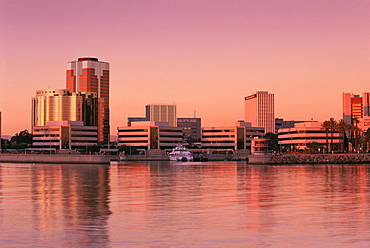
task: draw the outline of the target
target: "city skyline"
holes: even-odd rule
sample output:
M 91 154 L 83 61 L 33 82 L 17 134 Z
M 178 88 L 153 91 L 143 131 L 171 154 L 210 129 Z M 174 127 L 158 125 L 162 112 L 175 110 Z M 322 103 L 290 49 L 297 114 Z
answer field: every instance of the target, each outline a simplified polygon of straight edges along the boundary
M 88 56 L 95 57 L 110 64 L 110 92 L 111 134 L 115 134 L 118 126 L 126 125 L 127 117 L 144 115 L 143 106 L 153 102 L 176 103 L 178 117 L 196 117 L 202 118 L 203 126 L 215 126 L 217 122 L 243 120 L 244 97 L 262 89 L 275 94 L 275 118 L 283 118 L 287 120 L 325 120 L 331 117 L 342 119 L 342 92 L 369 92 L 370 75 L 369 71 L 370 59 L 369 44 L 370 36 L 369 23 L 370 1 L 212 1 L 122 1 L 118 2 L 93 0 L 87 4 L 83 1 L 19 1 L 2 0 L 0 4 L 0 69 L 0 110 L 2 114 L 2 131 L 4 135 L 13 135 L 25 129 L 31 130 L 31 99 L 37 90 L 65 88 L 66 63 L 72 59 Z

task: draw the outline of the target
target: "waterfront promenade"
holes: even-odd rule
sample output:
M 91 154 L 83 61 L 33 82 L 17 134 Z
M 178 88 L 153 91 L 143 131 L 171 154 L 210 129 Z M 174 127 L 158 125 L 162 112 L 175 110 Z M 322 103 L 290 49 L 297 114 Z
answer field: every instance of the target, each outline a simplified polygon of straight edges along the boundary
M 351 164 L 370 163 L 370 153 L 353 154 L 293 154 L 273 155 L 270 159 L 268 158 L 259 161 L 257 155 L 257 162 L 254 164 L 269 164 L 273 165 L 294 164 Z M 117 155 L 88 155 L 66 154 L 0 154 L 0 162 L 37 163 L 84 164 L 109 164 L 110 162 L 119 160 Z M 164 153 L 162 154 L 130 155 L 124 157 L 123 161 L 169 161 L 168 156 Z M 236 154 L 231 155 L 233 156 L 222 154 L 210 154 L 206 157 L 208 161 L 241 160 L 241 161 L 246 160 L 246 156 L 239 156 Z M 254 163 L 251 155 L 249 155 L 249 163 Z
M 82 155 L 72 154 L 74 155 L 66 154 L 0 154 L 0 162 L 27 163 L 49 163 L 72 164 L 109 164 L 113 156 L 102 155 Z

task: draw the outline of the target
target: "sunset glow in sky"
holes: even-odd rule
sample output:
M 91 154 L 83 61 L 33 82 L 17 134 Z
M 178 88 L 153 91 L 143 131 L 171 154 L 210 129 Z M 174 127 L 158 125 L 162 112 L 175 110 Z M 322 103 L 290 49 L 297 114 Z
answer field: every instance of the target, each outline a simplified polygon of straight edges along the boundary
M 196 117 L 202 118 L 203 126 L 211 126 L 219 122 L 232 122 L 244 118 L 244 97 L 259 90 L 266 90 L 275 94 L 275 117 L 291 120 L 315 120 L 322 121 L 333 117 L 337 119 L 342 118 L 342 92 L 361 93 L 370 89 L 370 1 L 364 0 L 199 0 L 79 0 L 0 0 L 0 109 L 3 117 L 2 132 L 6 135 L 13 135 L 22 130 L 31 128 L 31 100 L 37 90 L 65 88 L 67 62 L 83 56 L 91 56 L 110 63 L 111 107 L 111 133 L 116 134 L 116 127 L 126 125 L 128 116 L 144 116 L 146 103 L 177 103 L 178 117 L 193 117 L 196 110 Z

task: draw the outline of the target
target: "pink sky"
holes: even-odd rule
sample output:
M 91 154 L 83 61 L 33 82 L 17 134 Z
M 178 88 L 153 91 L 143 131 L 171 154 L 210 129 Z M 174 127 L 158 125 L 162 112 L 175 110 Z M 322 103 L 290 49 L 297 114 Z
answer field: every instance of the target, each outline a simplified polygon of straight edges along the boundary
M 342 118 L 342 92 L 361 93 L 370 89 L 370 1 L 362 0 L 239 0 L 210 1 L 174 0 L 119 1 L 107 0 L 0 0 L 0 110 L 3 116 L 2 132 L 6 135 L 13 135 L 22 130 L 31 128 L 31 99 L 39 89 L 56 88 L 65 88 L 65 73 L 67 62 L 82 56 L 93 56 L 111 64 L 111 133 L 116 134 L 116 127 L 126 125 L 128 116 L 144 116 L 144 106 L 149 103 L 177 103 L 178 117 L 192 117 L 195 109 L 197 117 L 202 117 L 203 126 L 211 126 L 218 122 L 231 122 L 244 118 L 244 97 L 258 90 L 267 90 L 275 94 L 275 117 L 291 120 L 325 120 L 331 117 Z

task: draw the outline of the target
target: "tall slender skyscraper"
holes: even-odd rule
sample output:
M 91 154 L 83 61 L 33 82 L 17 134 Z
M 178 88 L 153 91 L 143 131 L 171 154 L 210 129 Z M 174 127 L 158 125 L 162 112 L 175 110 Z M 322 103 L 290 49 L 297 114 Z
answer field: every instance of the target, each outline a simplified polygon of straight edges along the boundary
M 249 96 L 245 97 L 245 122 L 250 122 L 253 127 L 264 127 L 266 133 L 269 132 L 274 133 L 275 131 L 274 105 L 274 94 L 270 93 L 266 91 L 259 91 Z
M 109 63 L 100 61 L 96 58 L 84 57 L 74 61 L 68 62 L 66 74 L 66 89 L 72 92 L 90 92 L 97 93 L 99 105 L 98 110 L 98 141 L 101 143 L 108 143 L 109 141 L 110 130 L 109 95 Z

